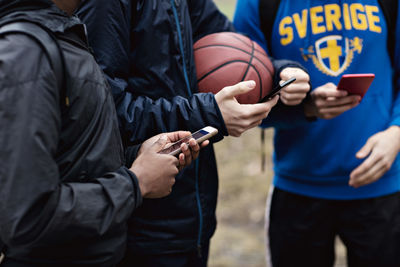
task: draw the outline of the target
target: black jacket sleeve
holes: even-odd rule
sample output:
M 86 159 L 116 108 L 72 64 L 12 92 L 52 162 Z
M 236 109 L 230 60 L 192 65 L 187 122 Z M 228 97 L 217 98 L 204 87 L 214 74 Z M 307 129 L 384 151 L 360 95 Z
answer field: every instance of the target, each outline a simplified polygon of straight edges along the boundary
M 27 37 L 15 35 L 0 39 L 0 165 L 0 238 L 7 246 L 27 248 L 59 243 L 81 238 L 98 239 L 105 233 L 124 224 L 135 207 L 140 204 L 141 199 L 134 174 L 125 167 L 106 173 L 100 177 L 94 177 L 81 182 L 78 177 L 64 181 L 60 176 L 56 158 L 61 124 L 59 102 L 59 95 L 54 74 L 45 55 L 37 45 Z

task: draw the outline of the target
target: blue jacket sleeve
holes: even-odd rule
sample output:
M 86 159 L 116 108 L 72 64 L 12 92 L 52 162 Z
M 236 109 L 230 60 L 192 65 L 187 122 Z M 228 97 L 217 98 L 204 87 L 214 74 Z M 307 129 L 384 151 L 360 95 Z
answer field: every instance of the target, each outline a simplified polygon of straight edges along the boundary
M 131 46 L 131 42 L 135 42 L 131 38 L 132 25 L 137 18 L 132 12 L 137 8 L 132 6 L 133 1 L 127 0 L 114 1 L 104 0 L 89 0 L 82 3 L 78 13 L 79 17 L 84 21 L 88 28 L 90 44 L 94 50 L 98 63 L 104 71 L 110 85 L 116 103 L 119 120 L 124 133 L 124 139 L 130 144 L 137 144 L 156 134 L 161 132 L 181 130 L 195 131 L 207 125 L 213 126 L 219 130 L 219 135 L 212 141 L 218 141 L 228 134 L 220 111 L 213 95 L 209 94 L 194 94 L 188 98 L 178 96 L 171 99 L 164 98 L 154 99 L 144 96 L 134 94 L 135 88 L 129 82 L 131 66 L 130 62 Z M 203 13 L 196 2 L 202 2 L 205 8 L 215 8 L 211 1 L 190 1 L 194 13 L 193 18 L 195 25 L 213 15 L 210 11 Z M 221 29 L 228 29 L 230 24 L 221 17 L 213 20 Z M 204 33 L 210 30 L 196 27 L 197 31 Z M 162 88 L 154 89 L 163 92 Z
M 254 41 L 256 42 L 268 52 L 269 56 L 273 57 L 272 53 L 267 50 L 267 41 L 261 29 L 259 11 L 259 0 L 238 0 L 234 17 L 234 25 L 236 30 L 245 34 Z M 272 109 L 268 117 L 262 122 L 261 127 L 291 128 L 303 124 L 309 123 L 309 120 L 305 117 L 302 104 L 295 106 L 287 106 L 280 102 L 279 102 L 277 106 Z M 275 83 L 279 82 L 279 74 L 284 68 L 291 67 L 295 67 L 300 68 L 307 72 L 307 70 L 300 64 L 296 62 L 288 60 L 280 60 L 272 59 L 275 70 L 275 78 L 274 76 Z

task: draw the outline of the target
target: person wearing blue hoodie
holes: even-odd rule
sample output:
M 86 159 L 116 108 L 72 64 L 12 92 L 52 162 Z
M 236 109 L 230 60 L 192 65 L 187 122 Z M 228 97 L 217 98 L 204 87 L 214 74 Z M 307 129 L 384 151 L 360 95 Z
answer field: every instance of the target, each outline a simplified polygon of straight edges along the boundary
M 400 266 L 399 257 L 399 214 L 400 164 L 398 154 L 400 147 L 400 104 L 398 76 L 400 65 L 397 48 L 392 39 L 399 35 L 400 26 L 393 35 L 390 28 L 400 23 L 387 13 L 397 13 L 398 3 L 393 1 L 393 8 L 385 8 L 378 0 L 342 1 L 310 0 L 304 1 L 284 0 L 280 1 L 238 0 L 234 23 L 237 30 L 247 34 L 265 48 L 276 59 L 288 59 L 298 61 L 308 70 L 313 88 L 309 96 L 297 106 L 290 107 L 281 102 L 263 122 L 263 127 L 275 127 L 274 148 L 274 184 L 267 207 L 266 221 L 267 231 L 267 261 L 274 266 L 332 266 L 335 258 L 334 247 L 335 236 L 339 236 L 347 248 L 347 258 L 349 266 Z M 357 95 L 350 95 L 336 88 L 342 74 L 375 73 L 375 79 L 363 98 Z M 264 15 L 273 10 L 273 17 Z M 265 7 L 272 6 L 276 3 L 275 9 Z

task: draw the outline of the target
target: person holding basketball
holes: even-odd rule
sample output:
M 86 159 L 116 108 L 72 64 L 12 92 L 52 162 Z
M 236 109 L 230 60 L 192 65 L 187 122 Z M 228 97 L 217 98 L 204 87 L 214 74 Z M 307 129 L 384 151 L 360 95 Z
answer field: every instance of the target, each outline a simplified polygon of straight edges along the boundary
M 162 148 L 191 134 L 183 131 L 162 134 L 151 138 L 140 145 L 124 149 L 120 137 L 115 107 L 109 87 L 100 68 L 90 53 L 84 26 L 78 18 L 72 15 L 81 0 L 0 0 L 0 210 L 0 263 L 1 267 L 52 266 L 115 266 L 124 256 L 127 237 L 127 221 L 133 210 L 141 204 L 143 198 L 161 198 L 170 195 L 178 171 L 197 157 L 201 146 L 193 140 L 189 141 L 189 146 L 182 145 L 182 153 L 178 158 L 158 153 Z
M 399 76 L 400 71 L 399 46 L 395 41 L 400 35 L 398 10 L 399 6 L 398 0 L 388 1 L 371 0 L 353 1 L 317 0 L 305 1 L 283 0 L 238 0 L 234 22 L 235 27 L 267 49 L 272 56 L 278 59 L 287 58 L 296 60 L 305 66 L 309 72 L 314 89 L 308 98 L 295 107 L 281 106 L 273 110 L 262 126 L 275 128 L 274 185 L 266 215 L 267 236 L 269 265 L 278 266 L 333 266 L 335 257 L 334 248 L 335 237 L 339 236 L 347 247 L 348 266 L 400 266 L 400 212 L 400 159 L 398 155 L 400 148 L 400 113 Z M 375 79 L 365 95 L 349 95 L 345 90 L 336 90 L 343 74 L 375 73 Z
M 101 66 L 106 74 L 111 85 L 116 104 L 125 145 L 133 144 L 162 131 L 176 129 L 184 129 L 192 132 L 209 125 L 218 129 L 220 133 L 211 141 L 216 142 L 227 136 L 240 136 L 243 132 L 260 124 L 277 102 L 278 97 L 266 102 L 253 105 L 239 105 L 234 96 L 251 91 L 255 86 L 254 81 L 246 81 L 223 89 L 215 95 L 208 93 L 198 93 L 196 74 L 193 52 L 193 43 L 204 36 L 213 33 L 234 30 L 232 25 L 225 16 L 221 14 L 212 0 L 126 0 L 122 1 L 106 0 L 89 0 L 84 2 L 78 14 L 88 26 L 89 41 Z M 174 192 L 167 199 L 144 201 L 142 207 L 135 212 L 130 221 L 129 243 L 126 258 L 122 264 L 128 266 L 206 266 L 208 257 L 209 241 L 215 230 L 216 224 L 215 214 L 218 184 L 217 170 L 213 148 L 210 146 L 202 151 L 198 160 L 177 176 Z M 304 83 L 305 91 L 309 90 L 308 81 Z

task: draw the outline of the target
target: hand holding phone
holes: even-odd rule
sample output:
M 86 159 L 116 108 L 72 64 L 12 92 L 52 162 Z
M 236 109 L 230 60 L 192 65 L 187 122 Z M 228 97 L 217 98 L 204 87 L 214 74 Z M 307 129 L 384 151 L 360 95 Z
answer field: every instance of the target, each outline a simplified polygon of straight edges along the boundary
M 278 94 L 281 90 L 295 81 L 296 81 L 296 78 L 290 78 L 290 79 L 282 83 L 280 83 L 275 87 L 272 89 L 270 93 L 265 96 L 265 97 L 260 100 L 260 102 L 265 102 L 271 99 Z
M 196 132 L 172 144 L 168 147 L 160 151 L 159 153 L 163 154 L 167 154 L 175 156 L 179 155 L 182 152 L 181 147 L 182 144 L 185 143 L 189 146 L 189 139 L 194 138 L 196 142 L 200 144 L 202 142 L 210 138 L 218 133 L 218 131 L 215 127 L 207 126 Z
M 375 75 L 373 74 L 346 74 L 341 77 L 341 78 L 337 87 L 337 90 L 343 90 L 348 91 L 349 95 L 353 94 L 360 95 L 362 99 L 363 95 L 364 96 L 371 84 L 374 79 Z

